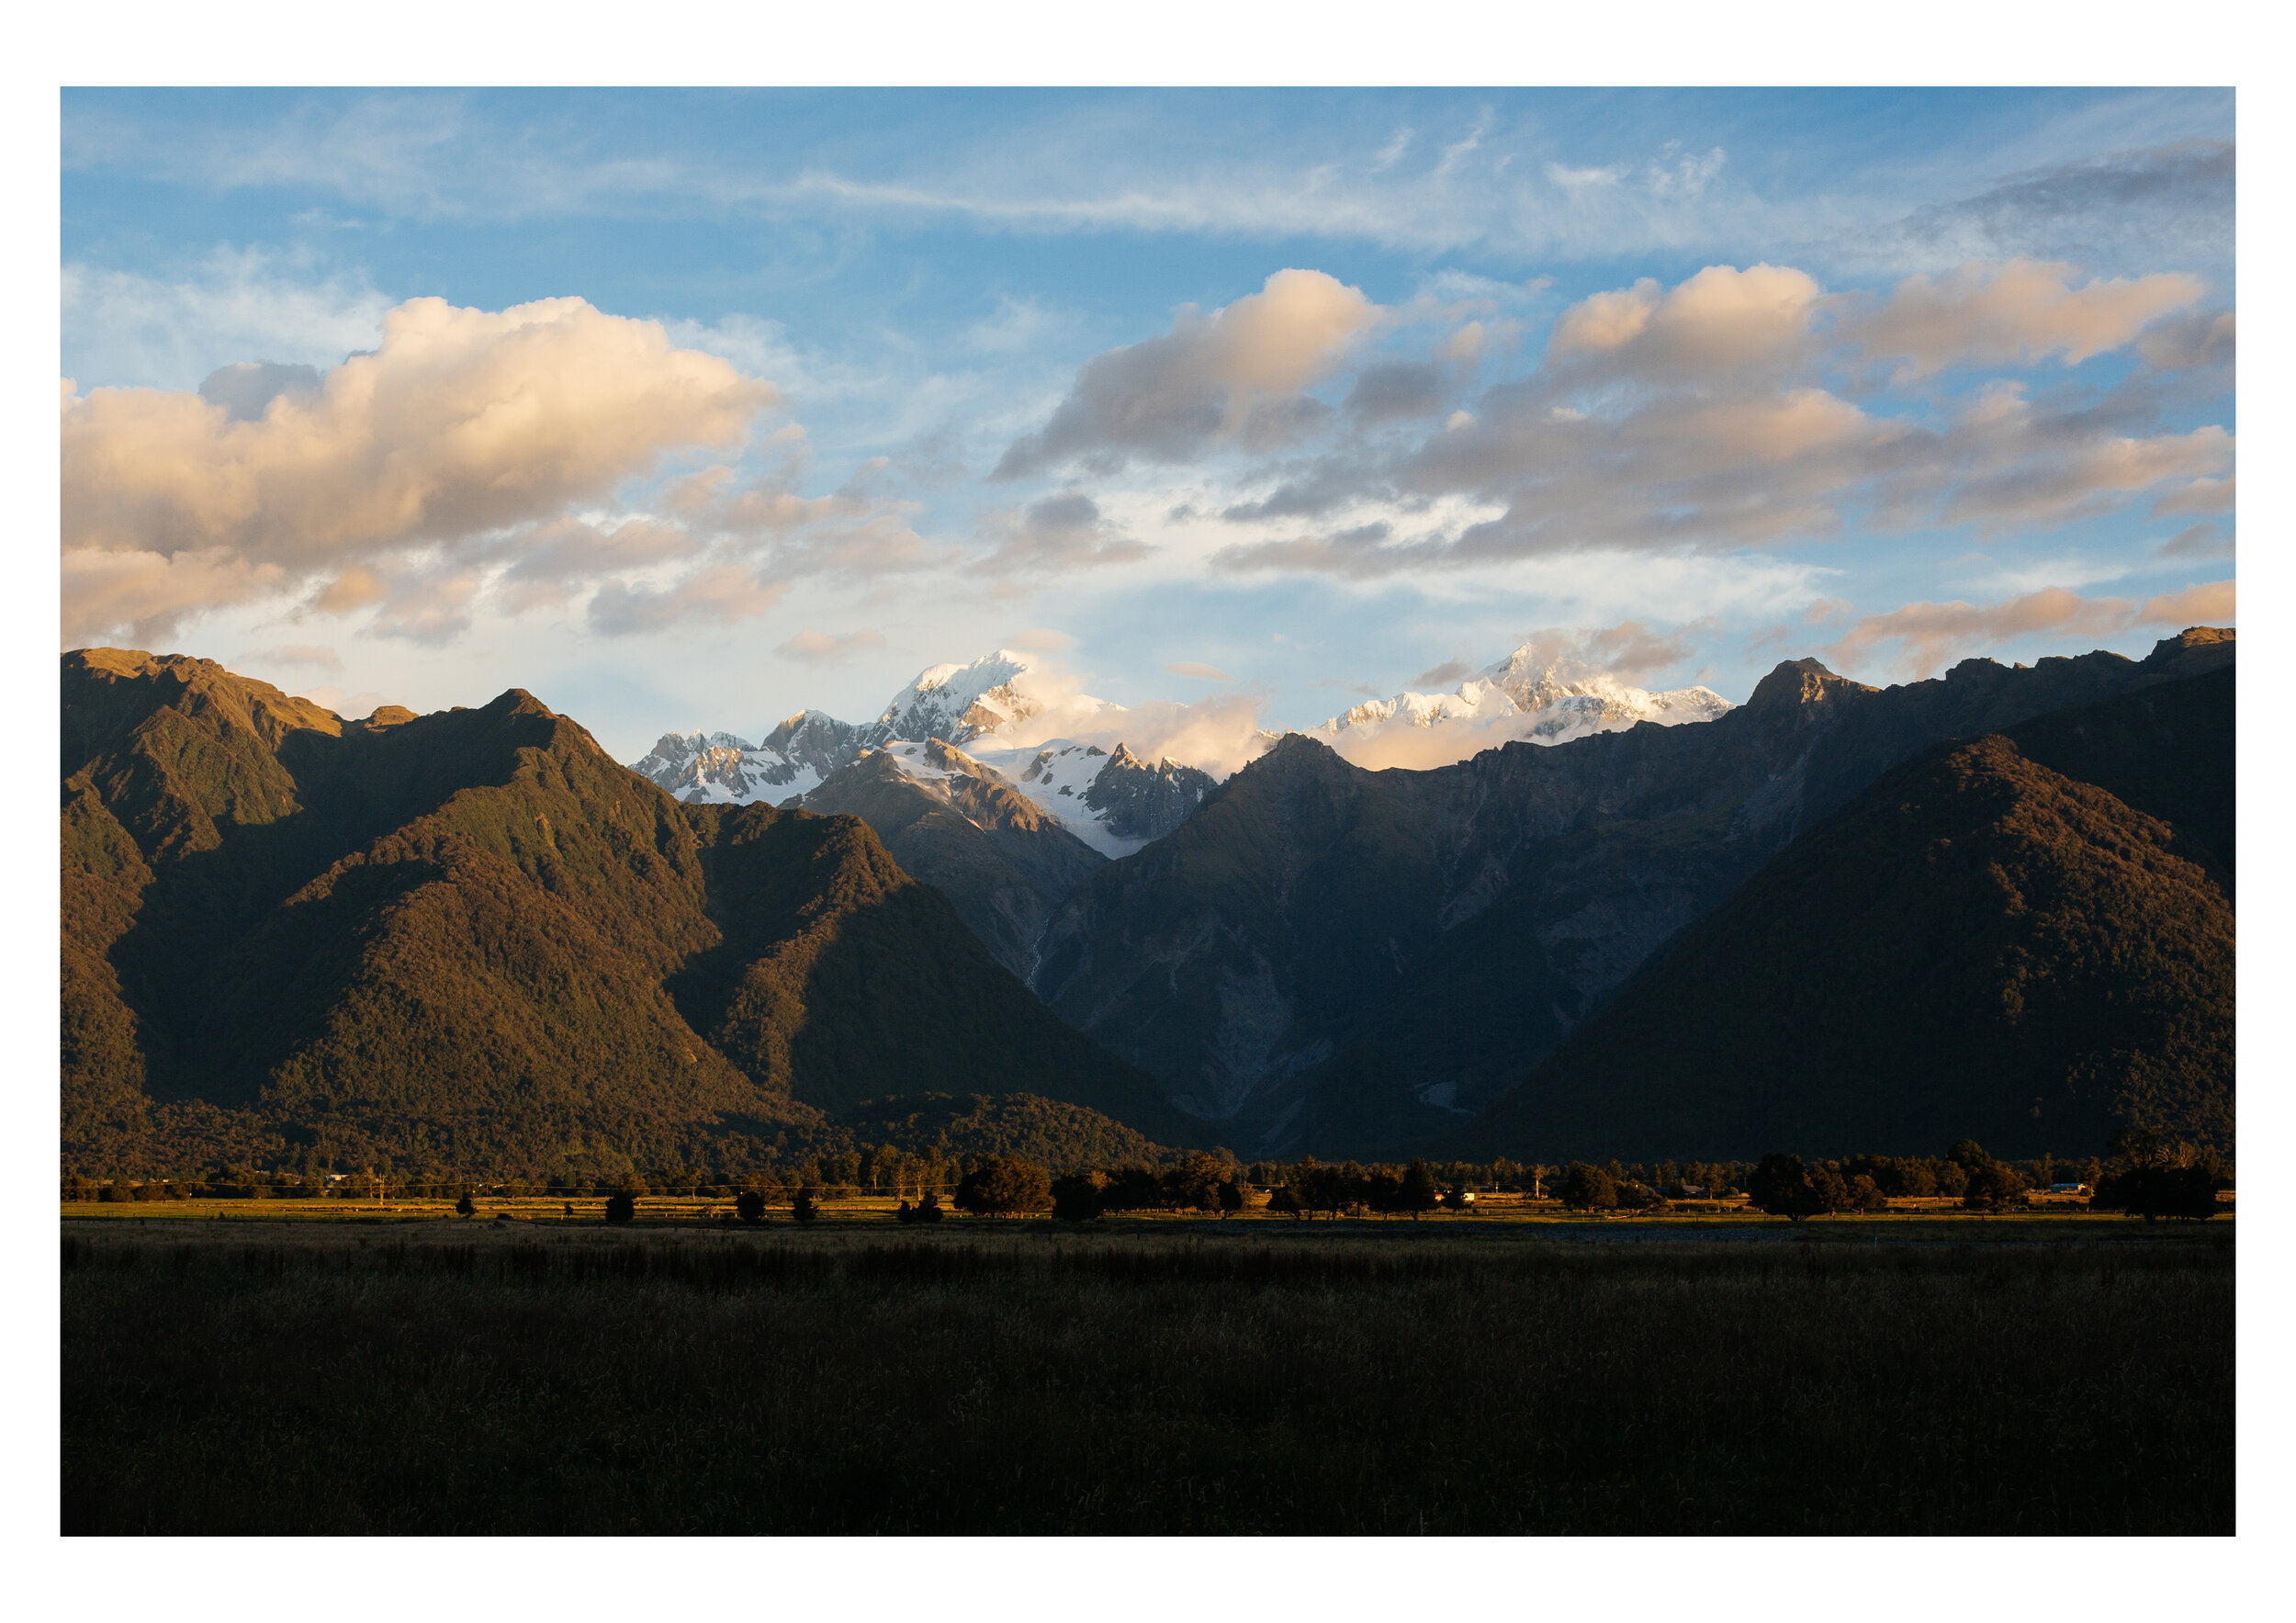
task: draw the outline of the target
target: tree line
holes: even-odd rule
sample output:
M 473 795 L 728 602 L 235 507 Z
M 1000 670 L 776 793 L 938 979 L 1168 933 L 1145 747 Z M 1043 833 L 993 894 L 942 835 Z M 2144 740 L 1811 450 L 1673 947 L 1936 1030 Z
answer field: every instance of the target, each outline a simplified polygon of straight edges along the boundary
M 826 1200 L 895 1193 L 901 1221 L 938 1222 L 948 1209 L 978 1215 L 1051 1214 L 1086 1222 L 1108 1212 L 1187 1212 L 1224 1216 L 1255 1205 L 1303 1221 L 1345 1216 L 1415 1216 L 1439 1209 L 1468 1210 L 1477 1190 L 1516 1192 L 1578 1211 L 1653 1211 L 1682 1201 L 1744 1197 L 1754 1209 L 1792 1219 L 1885 1210 L 1890 1200 L 1947 1198 L 1975 1212 L 2024 1209 L 2033 1190 L 2074 1181 L 2096 1207 L 2155 1218 L 2206 1218 L 2217 1209 L 2216 1193 L 2232 1186 L 2232 1167 L 2215 1150 L 2135 1129 L 2115 1137 L 2109 1160 L 2001 1162 L 1967 1138 L 1935 1157 L 1864 1155 L 1808 1162 L 1784 1152 L 1745 1162 L 1515 1164 L 1510 1161 L 1382 1164 L 1257 1161 L 1246 1167 L 1224 1151 L 1194 1151 L 1160 1168 L 1137 1162 L 1056 1176 L 1026 1156 L 996 1154 L 954 1158 L 895 1149 L 817 1155 L 786 1168 L 765 1167 L 738 1178 L 692 1167 L 481 1183 L 361 1171 L 337 1177 L 226 1166 L 199 1179 L 96 1180 L 75 1171 L 61 1180 L 63 1200 L 152 1201 L 335 1198 L 432 1200 L 606 1198 L 612 1217 L 634 1215 L 636 1198 L 654 1195 L 734 1200 L 743 1220 L 762 1221 L 768 1209 L 787 1205 L 799 1222 L 810 1221 Z

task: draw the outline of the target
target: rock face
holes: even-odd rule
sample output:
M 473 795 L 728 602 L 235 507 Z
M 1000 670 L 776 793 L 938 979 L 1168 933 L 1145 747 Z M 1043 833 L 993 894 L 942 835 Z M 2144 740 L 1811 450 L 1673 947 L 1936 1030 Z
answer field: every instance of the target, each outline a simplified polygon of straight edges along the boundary
M 1118 839 L 1153 841 L 1176 829 L 1191 817 L 1217 784 L 1206 772 L 1161 760 L 1153 766 L 1136 758 L 1120 742 L 1085 791 L 1083 800 Z
M 2172 637 L 2141 663 L 2103 652 L 2015 670 L 1971 659 L 1942 679 L 1878 691 L 1835 676 L 1811 659 L 1780 665 L 1743 706 L 1703 726 L 1641 726 L 1546 747 L 1515 742 L 1436 771 L 1363 772 L 1309 737 L 1293 735 L 1220 786 L 1180 829 L 1086 881 L 1047 925 L 1033 986 L 1066 1019 L 1154 1075 L 1180 1108 L 1222 1123 L 1224 1140 L 1242 1152 L 1360 1154 L 1428 1137 L 1483 1109 L 1600 1009 L 1662 941 L 1711 911 L 1808 826 L 1837 810 L 1879 774 L 1942 739 L 1980 736 L 2052 710 L 2121 694 L 2232 661 L 2228 633 Z
M 1052 909 L 1106 860 L 997 774 L 951 745 L 933 739 L 871 750 L 830 776 L 805 797 L 804 808 L 824 815 L 849 814 L 865 821 L 906 871 L 926 879 L 947 896 L 959 916 L 1000 963 L 1024 982 L 1034 968 L 1034 945 Z
M 905 874 L 862 821 L 751 806 L 685 806 L 609 760 L 583 728 L 516 689 L 478 708 L 351 722 L 204 660 L 96 648 L 62 658 L 62 1114 L 65 1154 L 101 1167 L 162 1169 L 293 1150 L 364 1164 L 542 1169 L 743 1159 L 743 1145 L 861 1099 L 928 1091 L 1038 1094 L 1113 1114 L 1166 1142 L 1187 1128 L 1144 1077 L 1062 1024 L 992 959 L 939 892 Z
M 1466 1155 L 1753 1158 L 1768 1152 L 1931 1154 L 1966 1136 L 2006 1156 L 2094 1153 L 2122 1125 L 2233 1148 L 2234 945 L 2233 902 L 2234 671 L 2227 670 L 2052 714 L 1975 741 L 1943 744 L 1885 773 L 1653 958 L 1618 996 L 1486 1114 L 1439 1147 Z
M 649 753 L 629 768 L 683 801 L 701 804 L 745 804 L 759 800 L 778 801 L 806 793 L 854 757 L 860 729 L 818 711 L 803 711 L 783 720 L 757 746 L 728 733 L 665 734 Z

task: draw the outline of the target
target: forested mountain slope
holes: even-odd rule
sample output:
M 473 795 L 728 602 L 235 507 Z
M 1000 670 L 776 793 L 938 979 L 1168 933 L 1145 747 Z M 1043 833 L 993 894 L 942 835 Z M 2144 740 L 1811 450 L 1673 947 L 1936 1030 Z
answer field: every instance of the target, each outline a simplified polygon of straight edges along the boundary
M 866 1097 L 938 1090 L 1033 1092 L 1125 1112 L 1154 1133 L 1175 1120 L 1143 1078 L 1060 1024 L 990 959 L 940 895 L 904 875 L 860 821 L 750 808 L 685 807 L 607 758 L 582 728 L 515 689 L 485 706 L 419 717 L 393 709 L 354 723 L 199 659 L 96 648 L 64 655 L 62 673 L 62 1123 L 65 1157 L 107 1167 L 206 1160 L 284 1145 L 361 1164 L 544 1169 L 694 1158 L 737 1166 L 780 1132 L 821 1128 L 824 1109 Z
M 2096 1153 L 2123 1123 L 2231 1149 L 2234 1131 L 2234 925 L 2231 894 L 2234 672 L 2225 671 L 2054 715 L 1975 741 L 1940 746 L 1885 775 L 1668 947 L 1510 1095 L 1438 1149 L 1480 1156 L 1754 1157 L 1768 1151 L 1921 1153 L 1967 1135 L 2005 1155 Z
M 1033 985 L 1069 1020 L 1154 1074 L 1176 1104 L 1221 1123 L 1224 1141 L 1247 1153 L 1359 1154 L 1427 1137 L 1482 1109 L 1604 1005 L 1654 949 L 1717 906 L 1804 829 L 1838 809 L 1880 773 L 1943 738 L 1964 738 L 2232 664 L 2231 633 L 2198 630 L 2165 641 L 2143 662 L 2103 652 L 2012 669 L 1970 659 L 1941 679 L 1878 691 L 1835 676 L 1811 659 L 1779 665 L 1741 707 L 1708 724 L 1638 727 L 1547 748 L 1515 743 L 1432 772 L 1364 772 L 1297 734 L 1235 774 L 1176 833 L 1089 877 L 1047 926 Z

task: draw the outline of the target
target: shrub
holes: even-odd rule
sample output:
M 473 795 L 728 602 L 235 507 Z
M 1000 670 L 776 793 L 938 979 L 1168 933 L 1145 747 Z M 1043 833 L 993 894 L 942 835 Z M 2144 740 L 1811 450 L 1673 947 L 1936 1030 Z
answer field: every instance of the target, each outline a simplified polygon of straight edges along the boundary
M 629 1193 L 617 1191 L 607 1199 L 604 1209 L 604 1220 L 609 1223 L 628 1223 L 634 1221 L 636 1213 L 635 1197 Z
M 457 1200 L 455 1209 L 458 1215 L 467 1218 L 475 1215 L 476 1208 L 471 1195 L 466 1190 Z
M 923 1195 L 913 1212 L 913 1221 L 920 1223 L 937 1223 L 941 1221 L 945 1214 L 938 1193 L 929 1190 Z
M 818 1218 L 819 1207 L 815 1187 L 806 1184 L 798 1189 L 793 1199 L 792 1214 L 794 1221 L 801 1223 L 811 1223 Z
M 745 1189 L 736 1198 L 736 1212 L 740 1220 L 750 1224 L 764 1222 L 766 1214 L 766 1200 L 761 1189 Z

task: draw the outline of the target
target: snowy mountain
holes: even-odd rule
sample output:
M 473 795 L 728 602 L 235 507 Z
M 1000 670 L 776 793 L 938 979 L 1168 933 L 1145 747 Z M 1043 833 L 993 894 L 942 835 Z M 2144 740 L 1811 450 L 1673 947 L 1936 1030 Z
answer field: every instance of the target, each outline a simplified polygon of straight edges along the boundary
M 764 799 L 776 804 L 807 793 L 856 755 L 855 738 L 861 729 L 815 709 L 791 716 L 773 729 L 760 745 L 752 745 L 727 732 L 663 735 L 649 754 L 629 766 L 682 800 L 698 803 L 748 803 Z
M 1453 693 L 1429 694 L 1408 691 L 1362 704 L 1306 731 L 1361 765 L 1443 765 L 1514 738 L 1548 746 L 1595 733 L 1622 730 L 1645 721 L 1664 725 L 1713 721 L 1734 708 L 1728 700 L 1702 686 L 1654 693 L 1622 682 L 1606 672 L 1566 671 L 1538 657 L 1536 645 L 1528 644 L 1465 682 Z
M 1005 966 L 1024 981 L 1034 969 L 1034 943 L 1049 913 L 1107 859 L 993 770 L 951 745 L 934 739 L 868 750 L 805 796 L 805 808 L 826 815 L 850 814 L 867 822 L 902 868 L 943 892 L 965 923 Z
M 921 741 L 936 738 L 959 747 L 1042 713 L 1043 703 L 1020 692 L 1016 685 L 1035 670 L 1025 657 L 1001 648 L 967 665 L 943 664 L 927 669 L 888 704 L 877 721 L 860 730 L 856 742 L 861 748 L 879 747 L 899 740 Z
M 810 709 L 788 717 L 757 745 L 727 732 L 669 733 L 632 768 L 687 802 L 799 802 L 815 810 L 812 796 L 830 777 L 875 751 L 886 754 L 888 766 L 925 783 L 946 778 L 932 743 L 958 747 L 971 765 L 1026 799 L 1102 857 L 1121 857 L 1177 827 L 1215 785 L 1215 778 L 1189 765 L 1141 760 L 1123 746 L 1025 738 L 1033 720 L 1122 726 L 1123 708 L 1086 695 L 1061 693 L 1056 717 L 1031 679 L 1040 674 L 1026 656 L 1003 648 L 965 665 L 941 664 L 922 671 L 886 704 L 875 721 L 857 726 Z

